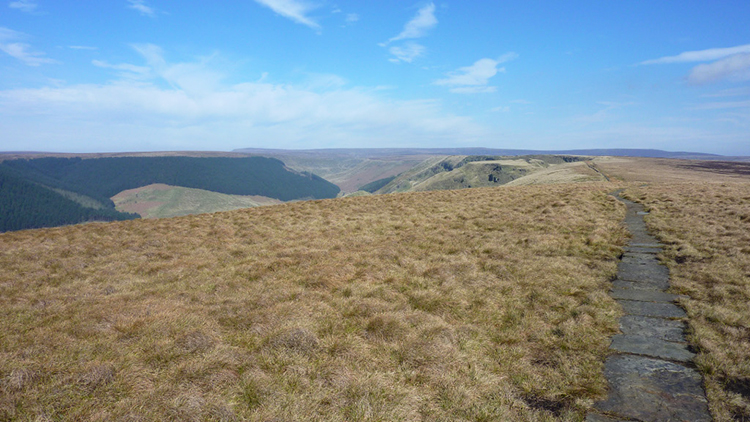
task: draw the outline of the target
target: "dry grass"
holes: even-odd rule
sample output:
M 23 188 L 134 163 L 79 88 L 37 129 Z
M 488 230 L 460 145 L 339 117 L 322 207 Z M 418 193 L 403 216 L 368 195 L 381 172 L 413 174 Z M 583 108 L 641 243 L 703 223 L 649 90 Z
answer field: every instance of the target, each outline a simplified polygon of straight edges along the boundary
M 714 182 L 651 185 L 627 190 L 630 197 L 645 204 L 651 211 L 646 222 L 667 246 L 663 257 L 670 267 L 673 291 L 690 296 L 681 302 L 689 315 L 690 335 L 689 340 L 698 349 L 696 364 L 703 374 L 712 413 L 717 422 L 750 420 L 750 183 Z M 713 178 L 704 174 L 704 181 Z M 716 178 L 726 179 L 726 174 Z
M 617 329 L 618 308 L 607 292 L 625 236 L 620 223 L 625 209 L 605 193 L 613 189 L 609 183 L 447 191 L 303 202 L 206 215 L 12 232 L 0 236 L 0 420 L 326 420 L 523 420 L 580 420 L 593 401 L 604 397 L 606 386 L 601 370 L 610 337 Z

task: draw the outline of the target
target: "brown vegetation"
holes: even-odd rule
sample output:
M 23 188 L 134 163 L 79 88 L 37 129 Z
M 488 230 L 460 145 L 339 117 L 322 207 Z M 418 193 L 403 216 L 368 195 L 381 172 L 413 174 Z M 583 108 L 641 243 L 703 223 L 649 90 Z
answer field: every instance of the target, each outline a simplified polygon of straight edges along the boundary
M 687 297 L 681 301 L 689 316 L 689 341 L 698 353 L 695 363 L 703 375 L 712 414 L 716 422 L 750 421 L 750 180 L 747 163 L 685 160 L 614 158 L 596 161 L 597 166 L 612 177 L 634 183 L 624 192 L 630 199 L 643 203 L 651 213 L 645 218 L 649 229 L 667 245 L 661 258 L 670 268 L 672 290 Z
M 306 202 L 169 219 L 86 225 L 0 234 L 0 420 L 466 420 L 580 420 L 593 401 L 604 397 L 606 384 L 601 371 L 610 336 L 617 330 L 618 309 L 607 293 L 625 237 L 622 205 L 607 195 L 612 184 L 579 184 L 443 191 Z
M 750 183 L 725 183 L 693 183 L 652 185 L 630 189 L 626 192 L 634 199 L 645 204 L 651 212 L 647 219 L 648 224 L 667 246 L 663 257 L 670 268 L 673 290 L 688 297 L 680 302 L 688 314 L 690 327 L 689 340 L 699 352 L 695 363 L 703 374 L 712 413 L 717 422 L 750 420 Z

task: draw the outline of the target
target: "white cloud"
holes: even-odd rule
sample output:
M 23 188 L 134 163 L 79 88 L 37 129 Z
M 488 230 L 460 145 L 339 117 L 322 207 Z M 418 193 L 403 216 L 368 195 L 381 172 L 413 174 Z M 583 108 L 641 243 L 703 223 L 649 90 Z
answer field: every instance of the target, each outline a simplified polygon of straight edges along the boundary
M 32 50 L 31 45 L 20 42 L 13 42 L 26 38 L 25 34 L 4 27 L 0 27 L 0 50 L 30 66 L 38 66 L 42 64 L 58 63 L 56 60 L 44 57 L 45 53 Z
M 10 8 L 17 9 L 23 12 L 30 13 L 34 12 L 38 6 L 34 1 L 30 0 L 19 0 L 17 1 L 11 1 L 8 5 Z
M 518 55 L 512 52 L 506 54 L 495 60 L 487 58 L 480 59 L 470 66 L 460 68 L 456 71 L 448 73 L 447 78 L 436 80 L 432 84 L 452 87 L 449 90 L 455 93 L 482 93 L 493 92 L 497 89 L 492 86 L 488 86 L 489 79 L 493 77 L 499 72 L 505 72 L 505 68 L 498 68 L 499 64 L 515 59 Z
M 356 13 L 348 13 L 346 16 L 345 21 L 348 23 L 353 23 L 359 21 L 360 18 L 358 14 Z
M 423 55 L 425 50 L 425 47 L 419 44 L 411 42 L 407 42 L 404 46 L 394 46 L 389 48 L 389 52 L 395 56 L 391 61 L 396 62 L 401 61 L 411 63 L 414 59 Z
M 88 46 L 72 45 L 67 47 L 74 50 L 88 50 L 92 51 L 94 50 L 98 50 L 98 47 Z
M 321 29 L 320 25 L 306 15 L 311 11 L 317 7 L 305 1 L 297 0 L 255 0 L 256 2 L 269 8 L 281 16 L 288 18 L 296 22 L 317 30 Z
M 419 9 L 419 10 L 414 18 L 406 23 L 402 32 L 388 41 L 391 42 L 399 40 L 418 38 L 425 36 L 428 30 L 437 25 L 438 21 L 434 14 L 435 10 L 435 6 L 433 2 Z
M 714 82 L 721 80 L 743 81 L 750 80 L 750 53 L 742 53 L 733 55 L 709 64 L 702 64 L 697 66 L 692 69 L 688 77 L 689 83 L 700 84 Z
M 413 146 L 424 144 L 447 146 L 460 142 L 476 143 L 490 133 L 471 119 L 444 111 L 440 102 L 432 100 L 407 101 L 390 99 L 376 89 L 346 88 L 342 79 L 335 75 L 314 75 L 310 84 L 304 86 L 263 82 L 268 78 L 230 85 L 222 83 L 225 76 L 210 67 L 210 59 L 187 63 L 170 63 L 157 45 L 135 45 L 147 65 L 111 64 L 98 61 L 97 66 L 131 72 L 149 68 L 142 80 L 124 77 L 104 84 L 86 84 L 0 91 L 0 127 L 4 128 L 4 146 L 10 149 L 28 148 L 45 150 L 56 149 L 63 145 L 72 150 L 103 150 L 110 148 L 122 150 L 187 149 L 228 149 L 252 146 L 278 147 Z M 100 144 L 104 138 L 111 144 Z
M 97 60 L 93 60 L 92 64 L 98 67 L 119 70 L 123 72 L 119 76 L 128 77 L 145 77 L 150 73 L 151 69 L 148 67 L 129 64 L 120 64 L 114 65 L 103 61 Z
M 8 40 L 23 38 L 26 35 L 20 32 L 16 31 L 15 31 L 5 27 L 0 27 L 0 42 Z
M 641 62 L 642 65 L 659 64 L 694 62 L 701 62 L 718 60 L 730 56 L 741 53 L 750 53 L 750 44 L 749 44 L 727 48 L 718 48 L 695 51 L 684 52 L 675 56 L 669 56 L 656 59 L 648 60 Z
M 702 84 L 715 82 L 723 80 L 736 81 L 743 81 L 750 80 L 750 44 L 727 48 L 718 48 L 685 52 L 675 56 L 669 56 L 641 62 L 642 65 L 696 62 L 714 62 L 706 64 L 701 64 L 694 67 L 688 76 L 688 82 L 694 84 Z
M 145 16 L 152 17 L 156 16 L 155 10 L 151 7 L 146 5 L 144 0 L 128 0 L 129 6 L 127 7 L 136 10 Z

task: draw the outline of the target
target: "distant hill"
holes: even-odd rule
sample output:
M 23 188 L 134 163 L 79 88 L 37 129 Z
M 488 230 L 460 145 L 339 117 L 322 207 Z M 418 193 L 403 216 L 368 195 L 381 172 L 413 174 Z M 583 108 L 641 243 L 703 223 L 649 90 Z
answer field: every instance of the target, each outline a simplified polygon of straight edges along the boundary
M 39 215 L 54 212 L 54 208 L 41 210 L 45 203 L 30 199 L 41 195 L 39 188 L 75 203 L 87 209 L 108 210 L 112 215 L 103 219 L 117 219 L 121 218 L 110 198 L 122 191 L 158 183 L 198 189 L 232 195 L 255 195 L 277 199 L 281 201 L 330 198 L 337 196 L 340 189 L 335 185 L 313 174 L 289 170 L 280 160 L 263 157 L 205 157 L 153 156 L 149 157 L 114 157 L 83 159 L 79 157 L 70 158 L 48 157 L 44 158 L 5 160 L 0 163 L 6 174 L 13 175 L 13 184 L 20 180 L 25 181 L 24 189 L 15 189 L 7 195 L 2 209 L 4 213 Z M 25 223 L 11 229 L 38 227 L 33 223 Z M 76 216 L 72 222 L 86 221 L 86 217 Z M 107 214 L 101 210 L 96 216 Z
M 623 156 L 661 158 L 708 159 L 725 159 L 730 158 L 721 155 L 692 152 L 676 152 L 653 149 L 629 149 L 625 148 L 611 149 L 578 149 L 556 150 L 506 149 L 500 149 L 477 147 L 467 147 L 464 148 L 350 148 L 303 150 L 289 150 L 250 148 L 237 149 L 233 152 L 270 156 L 281 155 L 291 156 L 295 155 L 304 156 L 315 156 L 319 157 L 330 156 L 360 158 L 430 155 L 484 155 L 507 156 L 532 155 L 575 155 L 598 156 Z
M 613 156 L 624 156 L 716 160 L 729 158 L 717 155 L 688 152 L 673 152 L 650 149 L 597 149 L 575 150 L 555 150 L 547 151 L 520 149 L 464 148 L 347 148 L 296 150 L 245 148 L 232 151 L 237 153 L 276 158 L 282 161 L 289 167 L 299 171 L 312 172 L 338 185 L 345 194 L 360 190 L 371 191 L 370 183 L 397 176 L 432 158 L 444 158 L 450 156 L 507 156 L 546 155 Z
M 497 186 L 505 184 L 551 166 L 582 161 L 584 157 L 572 156 L 549 155 L 511 156 L 470 156 L 458 155 L 454 156 L 429 158 L 419 165 L 395 178 L 372 193 L 380 194 L 398 192 L 425 191 Z

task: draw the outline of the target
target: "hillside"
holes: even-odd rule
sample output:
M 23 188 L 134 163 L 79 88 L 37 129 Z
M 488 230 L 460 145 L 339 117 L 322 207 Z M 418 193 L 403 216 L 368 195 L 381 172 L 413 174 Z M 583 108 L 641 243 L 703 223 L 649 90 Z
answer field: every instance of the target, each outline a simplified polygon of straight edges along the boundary
M 606 184 L 535 188 L 471 189 L 300 202 L 212 214 L 0 234 L 0 322 L 4 328 L 0 351 L 0 378 L 4 381 L 0 404 L 0 419 L 32 419 L 43 413 L 52 419 L 239 420 L 478 420 L 576 418 L 606 387 L 600 371 L 609 336 L 616 330 L 614 302 L 605 294 L 606 282 L 615 271 L 615 258 L 624 239 L 619 223 L 623 211 L 606 194 Z
M 374 192 L 380 194 L 384 193 L 457 189 L 499 186 L 534 173 L 551 167 L 569 163 L 581 162 L 583 158 L 572 156 L 530 156 L 508 157 L 484 156 L 460 156 L 436 157 L 427 160 L 398 176 Z M 583 180 L 604 180 L 595 174 L 590 174 Z
M 69 192 L 51 189 L 29 181 L 11 169 L 0 166 L 0 232 L 25 229 L 49 227 L 95 221 L 105 221 L 124 220 L 138 218 L 136 214 L 119 212 L 114 209 L 102 206 L 96 201 L 90 201 L 89 206 L 82 205 L 80 196 Z
M 335 197 L 339 191 L 338 187 L 313 174 L 291 171 L 281 162 L 275 159 L 259 157 L 210 157 L 148 156 L 144 157 L 110 157 L 83 159 L 79 157 L 70 158 L 52 157 L 29 159 L 7 160 L 0 162 L 0 168 L 20 179 L 48 190 L 66 199 L 77 202 L 86 209 L 109 210 L 108 212 L 99 211 L 97 215 L 119 216 L 110 198 L 123 191 L 158 183 L 234 195 L 270 197 L 282 201 Z M 9 198 L 4 202 L 4 211 L 9 214 L 33 216 L 45 214 L 55 214 L 59 208 L 51 207 L 41 208 L 43 203 L 24 197 Z M 14 226 L 14 229 L 40 227 L 35 221 L 26 219 L 26 223 Z M 33 194 L 27 189 L 15 189 L 15 195 Z M 87 221 L 77 217 L 74 222 Z M 49 218 L 48 227 L 55 218 Z
M 748 160 L 748 157 L 728 157 L 712 154 L 689 152 L 676 152 L 651 149 L 597 149 L 575 150 L 532 150 L 465 147 L 467 148 L 347 148 L 295 150 L 249 148 L 237 149 L 233 153 L 277 158 L 293 169 L 314 173 L 339 186 L 344 194 L 351 193 L 372 182 L 401 174 L 425 161 L 436 157 L 461 156 L 501 156 L 505 157 L 566 155 L 571 156 L 618 156 L 718 160 Z
M 258 196 L 251 196 L 229 195 L 198 189 L 178 187 L 161 184 L 154 184 L 139 188 L 122 191 L 111 198 L 117 210 L 124 212 L 136 213 L 145 218 L 165 218 L 195 214 L 208 213 L 260 206 L 281 204 L 280 200 Z

